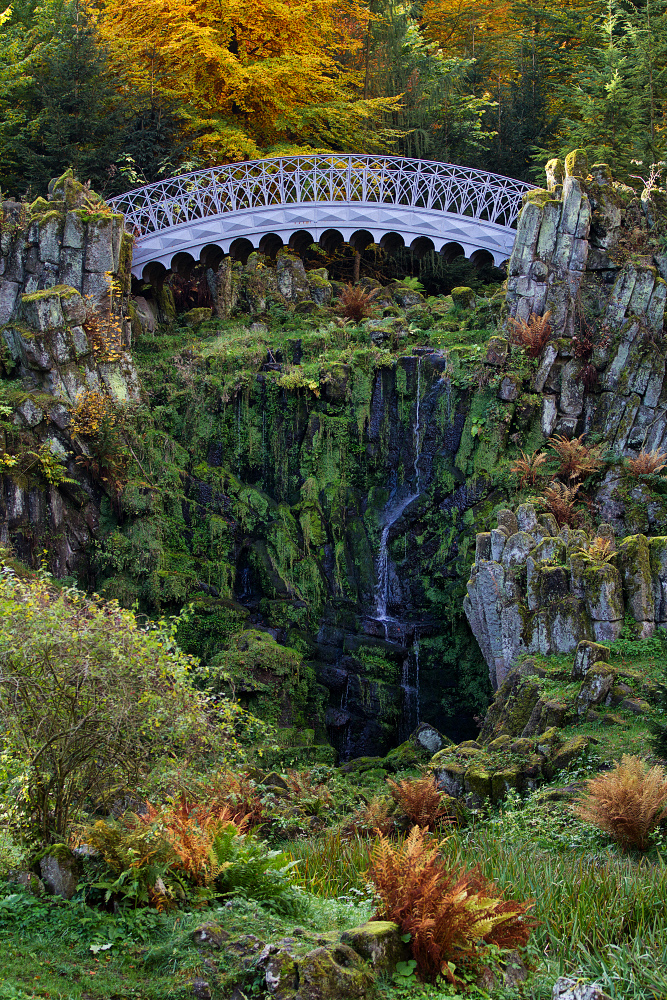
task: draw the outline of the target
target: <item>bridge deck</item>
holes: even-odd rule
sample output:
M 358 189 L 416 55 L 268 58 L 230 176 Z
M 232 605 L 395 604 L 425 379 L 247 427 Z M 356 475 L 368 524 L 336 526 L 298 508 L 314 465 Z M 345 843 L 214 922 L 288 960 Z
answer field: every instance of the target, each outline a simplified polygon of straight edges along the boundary
M 110 201 L 114 208 L 125 215 L 126 226 L 137 234 L 132 269 L 140 277 L 148 264 L 158 263 L 169 269 L 176 255 L 185 254 L 196 260 L 211 246 L 230 253 L 237 240 L 249 241 L 256 249 L 268 235 L 286 244 L 299 233 L 307 233 L 314 243 L 332 232 L 349 241 L 362 232 L 378 243 L 387 239 L 439 250 L 451 243 L 467 255 L 484 249 L 498 264 L 510 255 L 523 196 L 533 186 L 510 178 L 455 165 L 396 157 L 331 154 L 277 158 L 232 164 L 178 176 L 130 191 Z

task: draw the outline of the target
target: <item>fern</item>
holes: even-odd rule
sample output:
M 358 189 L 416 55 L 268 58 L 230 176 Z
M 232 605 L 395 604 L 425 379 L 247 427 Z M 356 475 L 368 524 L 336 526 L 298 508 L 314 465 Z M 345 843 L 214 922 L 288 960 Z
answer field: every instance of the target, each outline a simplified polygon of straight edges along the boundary
M 573 808 L 576 815 L 607 833 L 625 849 L 633 848 L 644 852 L 650 845 L 652 832 L 667 814 L 667 776 L 662 767 L 656 766 L 649 769 L 644 762 L 635 756 L 623 755 L 621 762 L 617 762 L 610 772 L 596 776 L 588 782 L 586 793 Z
M 534 358 L 538 357 L 549 340 L 552 330 L 549 322 L 552 312 L 547 312 L 542 317 L 532 313 L 527 321 L 510 318 L 508 321 L 512 343 L 523 348 L 528 356 Z
M 561 463 L 558 474 L 572 480 L 580 479 L 599 470 L 603 464 L 599 447 L 590 448 L 583 443 L 584 433 L 578 437 L 569 439 L 562 435 L 554 435 L 548 439 L 548 444 L 559 456 Z
M 456 872 L 448 869 L 439 855 L 439 843 L 429 838 L 428 832 L 415 826 L 403 843 L 393 844 L 385 836 L 379 836 L 372 850 L 369 877 L 376 889 L 380 902 L 376 917 L 397 922 L 404 932 L 411 934 L 411 949 L 422 979 L 434 981 L 440 976 L 454 985 L 463 985 L 453 972 L 456 967 L 478 969 L 486 945 L 509 948 L 526 945 L 533 922 L 525 916 L 530 904 L 505 900 L 497 886 L 490 882 L 477 870 Z
M 631 458 L 627 459 L 627 467 L 629 472 L 636 478 L 646 475 L 655 475 L 666 467 L 667 454 L 657 449 L 650 451 L 642 450 L 637 458 Z
M 391 780 L 387 781 L 393 798 L 410 821 L 417 826 L 433 830 L 439 825 L 452 822 L 449 805 L 450 799 L 438 786 L 433 775 L 416 780 L 405 780 L 398 783 Z
M 292 861 L 282 852 L 269 849 L 265 843 L 249 835 L 239 834 L 234 824 L 226 824 L 212 841 L 210 860 L 213 874 L 212 882 L 218 894 L 224 898 L 239 896 L 257 901 L 278 913 L 289 914 L 298 911 L 300 907 L 300 899 L 291 874 L 298 861 Z

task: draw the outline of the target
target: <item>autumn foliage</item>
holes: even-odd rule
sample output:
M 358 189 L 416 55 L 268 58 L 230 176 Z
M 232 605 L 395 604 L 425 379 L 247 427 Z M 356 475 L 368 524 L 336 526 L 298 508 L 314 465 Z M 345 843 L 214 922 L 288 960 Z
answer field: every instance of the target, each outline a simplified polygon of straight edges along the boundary
M 546 345 L 551 334 L 551 327 L 549 322 L 551 315 L 549 311 L 542 316 L 531 314 L 527 321 L 511 318 L 507 321 L 510 328 L 510 338 L 512 343 L 523 348 L 528 356 L 534 358 L 538 357 Z
M 628 458 L 627 463 L 628 469 L 633 476 L 637 478 L 644 475 L 656 474 L 666 467 L 667 461 L 667 454 L 657 449 L 651 451 L 647 451 L 643 449 L 640 453 L 637 458 Z
M 549 438 L 548 445 L 558 454 L 560 461 L 560 466 L 558 470 L 558 474 L 570 480 L 580 479 L 599 470 L 603 464 L 601 459 L 599 447 L 590 448 L 584 444 L 584 433 L 575 438 L 569 439 L 562 435 L 555 435 Z
M 405 780 L 398 782 L 387 780 L 393 798 L 410 821 L 420 827 L 433 830 L 440 825 L 451 822 L 451 810 L 449 806 L 450 798 L 438 787 L 433 775 L 414 780 Z
M 461 984 L 456 972 L 460 968 L 475 968 L 486 945 L 513 948 L 526 945 L 533 922 L 526 915 L 531 903 L 505 900 L 500 889 L 477 870 L 450 870 L 440 856 L 438 843 L 424 830 L 415 825 L 403 843 L 394 843 L 380 835 L 372 850 L 369 877 L 380 900 L 375 918 L 395 921 L 411 938 L 410 945 L 421 978 L 434 982 L 439 975 L 454 985 Z
M 358 322 L 372 314 L 373 300 L 377 293 L 377 289 L 373 289 L 369 291 L 358 285 L 352 285 L 348 284 L 342 291 L 339 304 L 339 310 L 344 317 L 353 321 Z
M 569 487 L 555 480 L 544 489 L 541 496 L 533 499 L 554 516 L 559 526 L 574 526 L 579 520 L 579 514 L 575 507 L 576 499 L 580 484 Z
M 649 767 L 636 756 L 624 755 L 611 771 L 599 775 L 588 782 L 586 792 L 574 808 L 576 815 L 607 833 L 624 848 L 645 851 L 650 845 L 651 835 L 659 823 L 667 814 L 667 775 L 661 766 Z

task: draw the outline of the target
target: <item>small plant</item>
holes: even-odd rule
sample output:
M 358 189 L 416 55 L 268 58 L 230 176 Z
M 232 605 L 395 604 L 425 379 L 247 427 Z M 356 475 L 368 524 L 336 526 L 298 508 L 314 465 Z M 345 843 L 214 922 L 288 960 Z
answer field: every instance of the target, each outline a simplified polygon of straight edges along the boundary
M 425 287 L 417 277 L 413 276 L 406 276 L 401 280 L 401 284 L 411 289 L 421 293 L 425 293 Z
M 559 456 L 561 463 L 558 474 L 569 479 L 570 481 L 582 478 L 599 470 L 603 463 L 599 451 L 599 446 L 591 449 L 583 443 L 584 433 L 577 438 L 569 439 L 561 435 L 554 435 L 548 439 L 548 444 Z
M 259 901 L 267 908 L 279 913 L 296 915 L 302 907 L 298 892 L 293 881 L 293 870 L 298 863 L 279 851 L 270 850 L 265 843 L 247 834 L 240 834 L 234 824 L 228 824 L 219 831 L 212 844 L 211 857 L 214 867 L 213 883 L 218 894 L 223 897 L 239 896 Z
M 644 475 L 651 475 L 656 474 L 666 467 L 667 463 L 667 454 L 657 449 L 650 451 L 642 450 L 637 458 L 631 458 L 627 459 L 627 468 L 631 475 L 637 478 Z
M 544 508 L 555 517 L 559 527 L 572 526 L 579 522 L 579 514 L 575 509 L 575 499 L 581 484 L 577 484 L 568 487 L 556 480 L 544 489 L 542 496 L 528 498 L 533 502 Z
M 547 460 L 547 455 L 544 453 L 535 453 L 531 456 L 528 456 L 521 450 L 521 458 L 516 460 L 509 470 L 518 476 L 521 488 L 528 484 L 535 486 L 538 481 L 541 468 Z
M 394 844 L 381 835 L 372 848 L 368 875 L 375 888 L 380 901 L 376 918 L 397 922 L 404 933 L 411 935 L 411 951 L 421 978 L 434 982 L 440 976 L 453 985 L 462 985 L 462 978 L 455 971 L 478 968 L 486 946 L 493 945 L 504 948 L 514 948 L 527 944 L 532 922 L 526 915 L 530 904 L 505 900 L 500 889 L 477 871 L 456 871 L 448 868 L 440 856 L 440 846 L 425 830 L 415 826 L 403 843 Z
M 378 288 L 368 291 L 361 286 L 348 284 L 343 290 L 337 308 L 344 317 L 357 323 L 372 314 L 373 300 L 379 292 Z
M 431 775 L 417 780 L 405 780 L 398 783 L 390 780 L 386 781 L 391 791 L 392 796 L 412 824 L 432 830 L 443 823 L 452 823 L 449 805 L 449 797 L 438 788 L 435 778 Z
M 389 804 L 386 799 L 374 798 L 370 802 L 359 807 L 349 819 L 345 828 L 345 833 L 367 835 L 378 831 L 386 836 L 394 830 L 395 822 L 390 812 Z
M 623 755 L 621 762 L 617 762 L 611 771 L 597 776 L 588 782 L 586 795 L 573 807 L 576 815 L 607 833 L 625 849 L 647 850 L 650 845 L 652 832 L 667 814 L 667 776 L 662 766 L 649 767 L 637 756 Z
M 536 359 L 541 353 L 548 341 L 552 331 L 549 321 L 552 313 L 548 310 L 542 317 L 532 313 L 527 321 L 514 318 L 508 320 L 510 328 L 511 342 L 516 345 L 522 347 L 528 356 Z
M 121 322 L 120 318 L 110 313 L 101 313 L 94 302 L 91 296 L 86 296 L 87 314 L 83 323 L 83 327 L 97 363 L 113 363 L 119 361 L 123 355 Z
M 586 561 L 596 565 L 600 565 L 612 562 L 616 555 L 616 549 L 611 539 L 602 537 L 595 537 L 587 549 L 583 548 L 576 550 L 576 554 Z

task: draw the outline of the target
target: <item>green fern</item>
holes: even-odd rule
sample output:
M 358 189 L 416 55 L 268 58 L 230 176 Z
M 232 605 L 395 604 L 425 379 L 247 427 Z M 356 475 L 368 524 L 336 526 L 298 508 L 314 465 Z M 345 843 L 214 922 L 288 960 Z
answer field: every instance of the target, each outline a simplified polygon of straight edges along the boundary
M 270 850 L 265 843 L 249 835 L 239 835 L 234 824 L 228 824 L 220 830 L 213 842 L 211 852 L 211 861 L 214 874 L 213 883 L 218 893 L 223 897 L 239 896 L 260 902 L 268 908 L 283 914 L 295 913 L 302 908 L 300 894 L 293 882 L 292 871 L 298 862 L 292 861 L 282 852 Z

